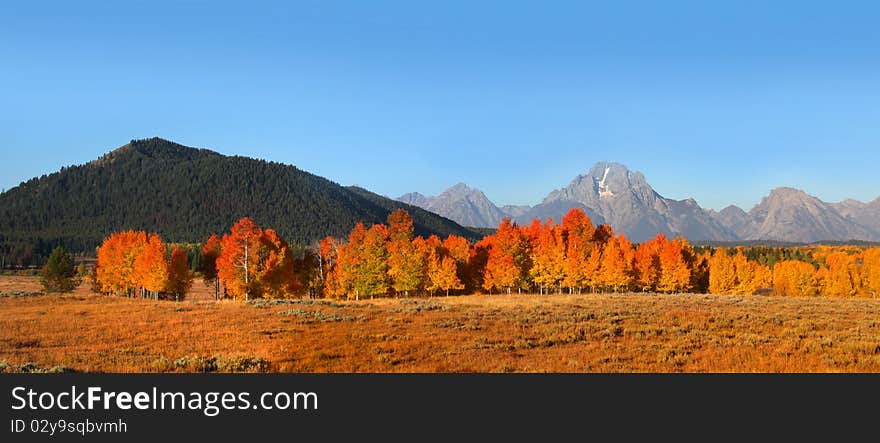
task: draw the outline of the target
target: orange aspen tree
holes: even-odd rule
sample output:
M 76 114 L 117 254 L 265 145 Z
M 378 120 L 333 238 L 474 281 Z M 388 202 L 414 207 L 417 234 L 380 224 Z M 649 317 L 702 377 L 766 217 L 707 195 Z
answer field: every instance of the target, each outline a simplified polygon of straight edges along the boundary
M 603 250 L 601 263 L 600 276 L 601 286 L 612 289 L 615 292 L 628 289 L 632 283 L 632 262 L 633 256 L 632 245 L 622 233 L 615 237 L 610 237 Z
M 469 273 L 468 265 L 471 252 L 471 245 L 469 241 L 463 237 L 450 234 L 447 238 L 443 240 L 442 247 L 446 252 L 456 262 L 456 274 L 462 284 L 466 283 L 468 279 Z
M 102 292 L 117 294 L 124 290 L 121 277 L 117 269 L 122 261 L 122 257 L 124 253 L 121 235 L 115 233 L 104 239 L 97 252 L 95 275 L 96 284 Z
M 471 247 L 470 243 L 463 237 L 457 236 L 451 233 L 443 242 L 442 246 L 455 261 L 459 263 L 466 263 L 468 259 Z
M 159 293 L 165 290 L 169 275 L 168 264 L 166 260 L 166 247 L 157 234 L 148 235 L 147 242 L 142 249 L 140 254 L 135 258 L 135 279 L 142 290 L 141 296 L 145 296 L 142 291 L 146 291 L 149 298 L 159 299 Z
M 486 267 L 484 286 L 487 290 L 493 287 L 500 289 L 506 289 L 508 295 L 513 287 L 520 288 L 524 283 L 524 274 L 528 271 L 525 267 L 527 260 L 526 242 L 518 228 L 510 222 L 509 218 L 504 218 L 492 238 L 492 246 L 489 250 L 489 255 Z
M 541 294 L 545 293 L 545 288 L 554 288 L 561 292 L 561 284 L 565 276 L 565 245 L 561 228 L 554 223 L 552 218 L 548 218 L 542 228 L 532 249 L 532 266 L 530 272 L 532 279 L 539 286 Z
M 493 254 L 491 253 L 498 248 L 491 248 L 486 268 L 484 287 L 487 289 L 495 288 L 499 290 L 505 290 L 509 295 L 511 292 L 511 287 L 518 286 L 520 274 L 512 255 L 504 254 Z
M 581 209 L 573 208 L 562 219 L 562 228 L 565 245 L 565 260 L 563 284 L 568 287 L 571 294 L 575 288 L 579 291 L 583 288 L 588 286 L 591 276 L 586 273 L 586 262 L 596 243 L 594 237 L 596 230 L 588 216 Z
M 660 253 L 664 245 L 667 241 L 665 236 L 660 232 L 655 238 L 641 244 L 636 248 L 634 265 L 636 275 L 635 284 L 638 289 L 644 292 L 653 292 L 657 290 L 661 272 Z
M 249 218 L 245 217 L 238 221 L 231 229 L 230 233 L 223 236 L 221 240 L 221 254 L 217 260 L 218 274 L 222 283 L 233 297 L 248 300 L 256 288 L 255 278 L 257 274 L 260 259 L 259 255 L 261 244 L 262 230 Z
M 590 288 L 591 292 L 595 292 L 602 284 L 601 272 L 602 256 L 604 247 L 593 246 L 591 251 L 584 265 L 583 273 L 586 279 L 585 282 L 588 288 Z
M 360 294 L 355 292 L 355 287 L 356 273 L 361 264 L 363 253 L 363 246 L 367 231 L 363 223 L 358 222 L 350 233 L 346 244 L 336 246 L 336 258 L 332 273 L 328 278 L 328 288 L 331 296 L 338 297 L 345 297 L 359 299 Z
M 141 287 L 136 279 L 135 266 L 135 261 L 140 254 L 147 242 L 147 236 L 145 232 L 129 230 L 113 234 L 104 241 L 98 251 L 96 270 L 96 280 L 100 288 L 104 291 L 118 295 L 123 293 L 127 296 L 132 296 L 135 289 Z
M 689 289 L 691 274 L 682 252 L 684 244 L 681 240 L 675 240 L 671 241 L 665 240 L 662 245 L 660 253 L 660 262 L 661 270 L 657 288 L 661 292 L 680 292 Z
M 256 274 L 261 294 L 266 297 L 275 299 L 288 297 L 294 294 L 299 286 L 296 276 L 294 265 L 294 258 L 288 244 L 272 229 L 266 229 L 261 237 L 260 258 L 260 266 Z

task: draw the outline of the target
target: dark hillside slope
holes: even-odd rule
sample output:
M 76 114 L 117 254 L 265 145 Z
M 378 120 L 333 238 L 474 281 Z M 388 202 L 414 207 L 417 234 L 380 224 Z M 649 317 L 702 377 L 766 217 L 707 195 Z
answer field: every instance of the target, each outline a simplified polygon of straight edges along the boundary
M 58 172 L 32 179 L 0 195 L 0 249 L 7 262 L 20 260 L 29 254 L 44 255 L 54 246 L 60 244 L 73 251 L 90 252 L 111 232 L 123 229 L 140 229 L 158 233 L 170 241 L 203 241 L 208 234 L 227 231 L 234 222 L 244 216 L 252 217 L 259 225 L 276 229 L 284 238 L 297 243 L 308 243 L 328 235 L 345 236 L 358 220 L 368 223 L 384 222 L 389 213 L 400 206 L 412 213 L 418 233 L 445 235 L 452 233 L 472 238 L 476 236 L 474 232 L 438 215 L 356 188 L 348 188 L 290 165 L 238 156 L 226 156 L 209 150 L 189 148 L 160 138 L 133 141 L 87 164 L 65 168 Z

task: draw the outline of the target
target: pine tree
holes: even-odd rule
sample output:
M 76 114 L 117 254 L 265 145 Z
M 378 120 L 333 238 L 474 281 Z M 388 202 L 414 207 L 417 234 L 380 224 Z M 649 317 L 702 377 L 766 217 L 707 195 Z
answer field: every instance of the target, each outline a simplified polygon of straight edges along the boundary
M 55 292 L 64 293 L 73 291 L 80 283 L 81 281 L 77 274 L 72 256 L 59 246 L 53 249 L 45 266 L 41 269 L 40 276 L 41 283 L 47 292 Z
M 187 255 L 186 251 L 179 247 L 174 247 L 168 264 L 167 281 L 166 291 L 174 296 L 175 301 L 183 300 L 191 288 L 193 281 L 193 276 L 188 264 Z
M 205 243 L 201 251 L 200 265 L 199 270 L 201 272 L 204 283 L 209 286 L 213 287 L 215 301 L 220 299 L 220 285 L 217 268 L 217 260 L 221 253 L 221 243 L 220 239 L 216 234 L 212 234 Z

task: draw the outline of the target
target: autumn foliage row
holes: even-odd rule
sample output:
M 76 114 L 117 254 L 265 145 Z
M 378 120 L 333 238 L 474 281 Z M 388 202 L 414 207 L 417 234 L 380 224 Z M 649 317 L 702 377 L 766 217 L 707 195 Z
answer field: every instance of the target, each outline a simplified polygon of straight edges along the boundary
M 273 229 L 263 230 L 247 217 L 239 221 L 223 237 L 212 235 L 201 249 L 200 270 L 207 284 L 214 285 L 216 298 L 280 298 L 306 295 L 359 299 L 365 297 L 463 292 L 511 293 L 515 291 L 544 293 L 561 292 L 706 292 L 716 294 L 749 294 L 762 291 L 783 295 L 872 296 L 880 292 L 880 248 L 822 248 L 811 255 L 816 263 L 794 260 L 777 261 L 771 267 L 747 258 L 743 248 L 697 251 L 684 238 L 668 239 L 662 234 L 635 246 L 622 234 L 615 234 L 608 225 L 595 226 L 582 210 L 572 209 L 558 225 L 551 219 L 522 227 L 503 219 L 496 232 L 473 244 L 455 234 L 444 238 L 415 236 L 411 217 L 401 209 L 388 216 L 387 224 L 356 225 L 346 240 L 328 237 L 313 247 L 295 252 Z M 187 256 L 176 248 L 166 262 L 164 246 L 158 236 L 129 231 L 110 236 L 99 249 L 97 279 L 104 292 L 133 294 L 185 293 L 186 284 L 180 284 Z
M 530 226 L 517 226 L 505 218 L 493 234 L 472 245 L 462 237 L 450 236 L 445 239 L 413 237 L 412 222 L 404 211 L 397 211 L 390 216 L 387 225 L 376 224 L 368 229 L 360 223 L 356 226 L 346 241 L 328 237 L 321 242 L 319 251 L 324 292 L 329 297 L 356 297 L 461 290 L 495 293 L 528 292 L 616 292 L 629 291 L 662 292 L 707 291 L 709 284 L 709 255 L 699 256 L 684 239 L 669 240 L 662 234 L 636 247 L 622 234 L 616 236 L 608 225 L 595 226 L 582 210 L 573 209 L 557 225 L 551 218 L 543 224 L 536 220 Z M 767 275 L 768 271 L 752 263 L 742 269 L 742 281 L 737 287 L 750 292 L 765 282 L 751 274 Z
M 117 295 L 136 296 L 150 298 L 167 298 L 180 299 L 184 297 L 191 287 L 193 278 L 189 268 L 186 252 L 180 247 L 173 247 L 168 255 L 168 248 L 158 235 L 146 233 L 142 231 L 125 231 L 116 233 L 105 239 L 98 251 L 94 275 L 94 283 L 99 291 Z
M 743 248 L 697 251 L 683 238 L 669 239 L 661 233 L 654 238 L 635 246 L 622 234 L 616 235 L 608 225 L 594 226 L 581 209 L 571 209 L 558 225 L 551 218 L 543 223 L 535 219 L 530 226 L 517 226 L 505 218 L 495 233 L 472 245 L 462 237 L 450 236 L 442 240 L 434 236 L 425 239 L 412 236 L 412 222 L 404 211 L 399 210 L 390 216 L 387 225 L 356 226 L 346 241 L 328 237 L 322 241 L 317 254 L 322 278 L 318 285 L 326 296 L 355 298 L 393 294 L 448 292 L 463 289 L 467 292 L 611 292 L 631 291 L 668 293 L 693 292 L 720 294 L 752 294 L 758 292 L 787 296 L 873 296 L 880 293 L 880 248 L 821 247 L 811 255 L 814 263 L 796 260 L 782 260 L 770 266 L 748 259 Z

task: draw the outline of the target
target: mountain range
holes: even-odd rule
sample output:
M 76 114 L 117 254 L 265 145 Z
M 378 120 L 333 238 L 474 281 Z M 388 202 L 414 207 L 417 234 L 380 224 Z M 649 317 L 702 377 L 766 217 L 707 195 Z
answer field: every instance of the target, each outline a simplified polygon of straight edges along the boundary
M 668 236 L 684 236 L 693 241 L 750 241 L 761 240 L 808 243 L 826 241 L 880 241 L 880 198 L 868 203 L 851 200 L 829 204 L 800 190 L 782 187 L 774 189 L 748 212 L 736 206 L 730 206 L 720 211 L 702 209 L 694 199 L 677 200 L 664 197 L 650 186 L 642 173 L 633 171 L 618 163 L 601 162 L 594 165 L 587 174 L 577 176 L 565 187 L 552 191 L 536 206 L 496 206 L 479 190 L 458 184 L 437 196 L 427 197 L 417 193 L 406 194 L 397 200 L 421 207 L 468 226 L 483 227 L 497 226 L 497 221 L 506 216 L 521 224 L 528 224 L 535 218 L 543 220 L 549 217 L 559 222 L 564 214 L 572 208 L 582 208 L 595 224 L 608 223 L 618 232 L 622 232 L 636 242 L 643 241 L 661 232 Z
M 90 162 L 31 179 L 0 194 L 0 265 L 37 263 L 59 244 L 72 251 L 90 253 L 111 232 L 129 228 L 157 232 L 171 242 L 200 242 L 212 233 L 223 233 L 238 219 L 248 215 L 259 224 L 276 229 L 281 236 L 296 244 L 306 244 L 328 235 L 344 237 L 358 221 L 380 224 L 397 207 L 411 213 L 417 235 L 455 234 L 476 240 L 508 216 L 520 224 L 551 217 L 558 221 L 572 208 L 582 208 L 596 224 L 606 223 L 639 243 L 661 232 L 671 237 L 684 236 L 693 241 L 770 241 L 799 242 L 880 240 L 880 198 L 868 203 L 850 200 L 829 204 L 794 188 L 776 188 L 749 212 L 732 205 L 720 211 L 702 209 L 694 199 L 677 200 L 664 197 L 649 185 L 644 175 L 617 163 L 597 163 L 586 174 L 575 177 L 567 186 L 549 192 L 540 204 L 498 207 L 483 192 L 460 183 L 434 197 L 411 192 L 394 200 L 359 187 L 342 185 L 290 165 L 238 156 L 228 156 L 206 149 L 196 149 L 159 138 L 132 141 Z

